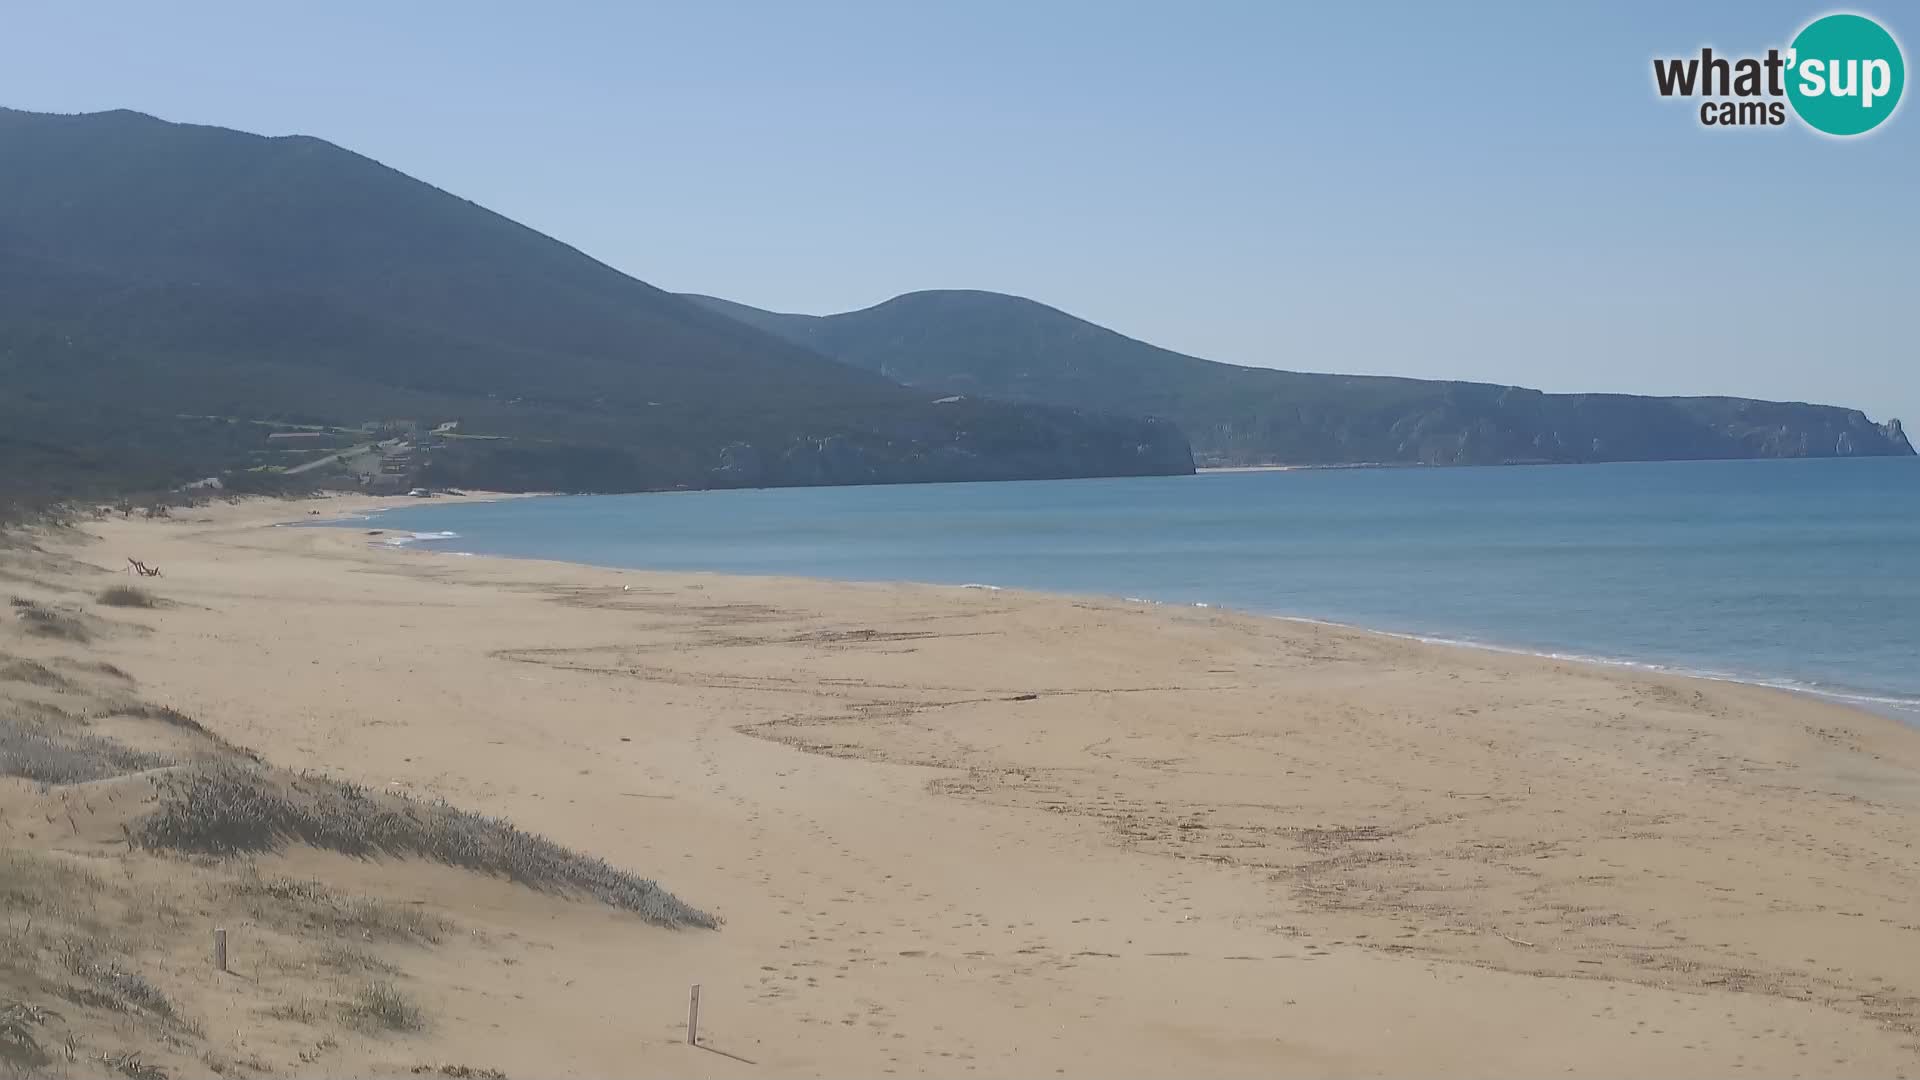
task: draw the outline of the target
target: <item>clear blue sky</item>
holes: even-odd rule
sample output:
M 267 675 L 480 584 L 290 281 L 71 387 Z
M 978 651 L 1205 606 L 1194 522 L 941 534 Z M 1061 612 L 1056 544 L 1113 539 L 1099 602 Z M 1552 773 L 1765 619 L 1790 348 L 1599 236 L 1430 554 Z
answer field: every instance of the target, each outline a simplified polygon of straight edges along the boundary
M 1920 424 L 1920 106 L 1913 102 L 1867 139 L 1829 141 L 1802 130 L 1705 131 L 1689 105 L 1653 95 L 1649 59 L 1698 51 L 1763 52 L 1830 7 L 1762 2 L 1451 5 L 1064 2 L 811 3 L 93 2 L 10 4 L 1 25 L 0 105 L 54 112 L 128 107 L 170 119 L 324 137 L 502 212 L 662 288 L 708 292 L 772 309 L 826 313 L 929 287 L 981 288 L 1027 295 L 1158 344 L 1225 361 L 1306 369 L 1474 378 L 1566 390 L 1738 394 L 1843 403 Z M 1920 6 L 1883 0 L 1850 9 L 1881 18 L 1919 61 Z

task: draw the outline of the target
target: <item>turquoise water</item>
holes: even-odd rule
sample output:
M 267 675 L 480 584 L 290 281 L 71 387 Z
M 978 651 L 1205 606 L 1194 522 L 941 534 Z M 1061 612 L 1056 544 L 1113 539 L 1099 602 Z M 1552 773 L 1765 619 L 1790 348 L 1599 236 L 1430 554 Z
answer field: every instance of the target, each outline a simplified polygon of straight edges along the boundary
M 427 537 L 413 541 L 441 549 L 628 567 L 1001 586 L 1225 606 L 1549 654 L 1628 662 L 1817 691 L 1920 721 L 1920 458 L 1438 469 L 1371 469 L 1209 474 L 1186 477 L 561 497 L 497 503 L 437 502 L 384 512 L 377 524 Z

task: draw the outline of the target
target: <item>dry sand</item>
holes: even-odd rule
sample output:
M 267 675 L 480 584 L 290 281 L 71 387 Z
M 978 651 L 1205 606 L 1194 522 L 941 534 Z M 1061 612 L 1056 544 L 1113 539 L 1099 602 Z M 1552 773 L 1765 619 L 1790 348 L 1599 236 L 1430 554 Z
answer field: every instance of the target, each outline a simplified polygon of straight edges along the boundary
M 145 692 L 277 763 L 483 809 L 647 875 L 727 921 L 719 932 L 653 929 L 632 917 L 434 866 L 295 853 L 304 874 L 421 901 L 466 929 L 406 963 L 402 978 L 432 1018 L 426 1033 L 344 1038 L 310 1053 L 259 1028 L 255 1004 L 285 972 L 183 976 L 211 1037 L 285 1074 L 381 1071 L 451 1059 L 520 1076 L 1920 1075 L 1920 731 L 1787 693 L 1463 649 L 1218 611 L 949 588 L 626 572 L 395 549 L 363 531 L 272 528 L 308 506 L 254 502 L 185 512 L 174 522 L 93 522 L 78 558 L 112 569 L 134 555 L 165 570 L 150 586 L 175 604 L 128 617 L 152 629 L 97 646 Z M 704 1050 L 681 1044 L 688 984 L 702 983 Z

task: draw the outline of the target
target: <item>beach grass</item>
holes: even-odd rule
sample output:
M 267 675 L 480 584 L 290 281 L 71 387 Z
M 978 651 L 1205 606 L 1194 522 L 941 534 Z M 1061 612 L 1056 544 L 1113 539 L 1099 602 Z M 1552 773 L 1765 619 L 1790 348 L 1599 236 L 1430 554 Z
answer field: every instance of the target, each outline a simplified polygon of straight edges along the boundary
M 425 1025 L 424 1013 L 413 998 L 391 981 L 377 980 L 361 986 L 343 1008 L 343 1012 L 349 1022 L 358 1026 L 375 1028 L 396 1032 L 411 1032 L 421 1030 Z
M 80 977 L 95 987 L 100 994 L 86 997 L 85 1003 L 103 1004 L 118 1011 L 139 1013 L 166 1020 L 176 1020 L 178 1016 L 174 1005 L 164 992 L 143 975 L 133 970 L 125 959 L 107 955 L 96 939 L 70 935 L 59 944 L 59 953 L 62 965 L 69 973 Z
M 132 585 L 115 585 L 102 591 L 96 598 L 98 602 L 104 605 L 116 607 L 153 608 L 158 606 L 160 600 L 149 591 Z
M 74 615 L 56 610 L 33 600 L 17 597 L 11 599 L 11 605 L 29 633 L 39 636 L 83 643 L 90 641 L 92 635 L 82 621 Z
M 232 887 L 232 894 L 249 903 L 249 913 L 256 921 L 329 931 L 337 935 L 351 935 L 363 941 L 386 941 L 425 944 L 438 944 L 451 925 L 444 919 L 417 905 L 397 904 L 369 897 L 344 894 L 316 880 L 285 877 L 263 877 L 250 867 Z
M 511 822 L 461 809 L 443 802 L 426 802 L 399 795 L 375 794 L 355 784 L 312 776 L 295 777 L 230 761 L 199 763 L 165 781 L 160 807 L 140 821 L 134 835 L 145 847 L 211 855 L 241 855 L 275 850 L 288 840 L 357 857 L 414 856 L 502 877 L 537 890 L 587 896 L 663 927 L 717 928 L 720 920 L 683 902 L 657 884 L 514 826 Z
M 51 1060 L 39 1043 L 40 1030 L 57 1013 L 36 1004 L 13 998 L 0 999 L 0 1061 L 15 1069 L 30 1070 L 47 1064 Z
M 0 775 L 14 776 L 44 784 L 60 786 L 101 780 L 171 764 L 166 758 L 82 733 L 49 733 L 13 715 L 0 716 Z

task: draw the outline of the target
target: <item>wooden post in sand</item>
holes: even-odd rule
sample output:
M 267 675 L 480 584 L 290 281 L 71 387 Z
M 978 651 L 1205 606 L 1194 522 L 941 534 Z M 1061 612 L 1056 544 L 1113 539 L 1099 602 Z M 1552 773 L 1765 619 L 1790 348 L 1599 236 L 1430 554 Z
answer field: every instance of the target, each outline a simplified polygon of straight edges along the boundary
M 227 931 L 223 928 L 215 928 L 214 933 L 214 949 L 213 953 L 214 965 L 218 971 L 224 972 L 228 971 L 227 946 Z
M 697 1033 L 700 997 L 700 984 L 693 984 L 691 988 L 687 1027 L 686 1042 L 690 1045 L 697 1045 Z

